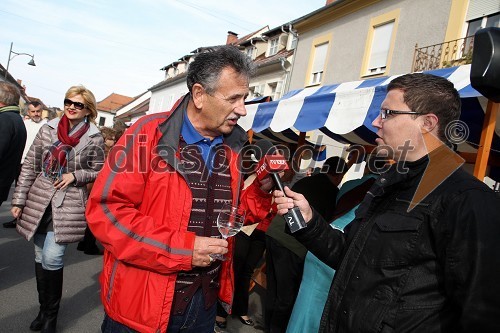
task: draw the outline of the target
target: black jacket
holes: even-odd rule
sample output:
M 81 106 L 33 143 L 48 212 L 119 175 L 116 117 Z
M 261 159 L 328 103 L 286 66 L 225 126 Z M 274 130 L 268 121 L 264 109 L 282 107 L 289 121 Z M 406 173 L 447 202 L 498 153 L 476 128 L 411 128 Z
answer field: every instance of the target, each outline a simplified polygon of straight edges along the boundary
M 15 110 L 10 110 L 11 107 L 6 107 L 4 108 L 0 108 L 0 204 L 7 199 L 12 182 L 16 179 L 20 170 L 20 165 L 27 135 L 25 126 L 19 113 L 19 109 Z M 1 111 L 4 110 L 8 110 L 10 111 Z
M 330 289 L 320 325 L 321 332 L 500 332 L 500 198 L 484 184 L 460 169 L 452 174 L 408 213 L 409 205 L 428 163 L 427 156 L 418 161 L 404 164 L 410 169 L 407 173 L 396 172 L 397 164 L 378 179 L 367 195 L 357 211 L 355 220 L 347 227 L 344 233 L 332 228 L 316 213 L 303 231 L 294 234 L 314 254 L 337 271 Z

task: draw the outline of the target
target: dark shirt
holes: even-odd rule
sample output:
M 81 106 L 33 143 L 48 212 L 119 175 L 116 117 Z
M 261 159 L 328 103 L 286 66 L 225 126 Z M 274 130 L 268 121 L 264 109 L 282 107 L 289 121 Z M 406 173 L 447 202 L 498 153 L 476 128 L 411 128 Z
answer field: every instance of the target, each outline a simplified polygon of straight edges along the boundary
M 339 190 L 330 180 L 327 174 L 320 173 L 309 177 L 306 177 L 296 182 L 292 188 L 293 191 L 303 194 L 309 203 L 326 221 L 330 221 L 332 219 L 337 195 Z

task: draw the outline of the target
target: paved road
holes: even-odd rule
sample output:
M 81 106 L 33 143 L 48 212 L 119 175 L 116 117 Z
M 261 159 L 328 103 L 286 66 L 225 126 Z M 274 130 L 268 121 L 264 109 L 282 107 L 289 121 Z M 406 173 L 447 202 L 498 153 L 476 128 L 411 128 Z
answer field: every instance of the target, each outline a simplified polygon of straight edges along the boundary
M 38 304 L 34 271 L 34 262 L 33 245 L 20 237 L 14 229 L 6 229 L 0 226 L 0 332 L 31 332 L 28 327 L 38 312 Z M 100 327 L 103 317 L 103 308 L 100 302 L 98 276 L 102 266 L 102 256 L 90 256 L 76 250 L 76 244 L 70 244 L 65 255 L 65 265 L 63 294 L 58 321 L 58 331 L 76 333 L 95 333 L 100 332 Z M 225 331 L 231 333 L 239 332 L 243 333 L 262 332 L 251 327 L 242 325 L 238 320 L 229 318 L 228 327 Z M 250 312 L 257 320 L 261 320 L 262 315 L 261 306 L 261 296 L 257 293 L 251 293 Z M 10 199 L 0 206 L 0 223 L 10 220 Z

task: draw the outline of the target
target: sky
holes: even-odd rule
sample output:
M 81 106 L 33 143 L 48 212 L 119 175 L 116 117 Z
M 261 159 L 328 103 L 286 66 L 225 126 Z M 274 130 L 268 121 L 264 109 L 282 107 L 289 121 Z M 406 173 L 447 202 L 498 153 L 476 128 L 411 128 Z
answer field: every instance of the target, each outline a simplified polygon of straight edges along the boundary
M 175 61 L 199 47 L 225 44 L 228 31 L 233 31 L 241 37 L 268 25 L 271 29 L 307 14 L 325 5 L 326 0 L 292 0 L 284 1 L 254 0 L 250 1 L 232 0 L 143 0 L 139 1 L 125 0 L 118 1 L 88 0 L 57 1 L 53 0 L 2 0 L 0 4 L 0 62 L 5 68 L 10 54 L 9 72 L 17 79 L 21 79 L 28 95 L 39 98 L 48 106 L 62 107 L 65 92 L 70 86 L 82 84 L 92 91 L 99 102 L 112 93 L 136 97 L 164 78 L 164 72 L 159 69 Z M 36 67 L 26 65 L 32 58 L 24 55 L 15 56 L 9 52 L 12 41 L 14 52 L 34 55 Z

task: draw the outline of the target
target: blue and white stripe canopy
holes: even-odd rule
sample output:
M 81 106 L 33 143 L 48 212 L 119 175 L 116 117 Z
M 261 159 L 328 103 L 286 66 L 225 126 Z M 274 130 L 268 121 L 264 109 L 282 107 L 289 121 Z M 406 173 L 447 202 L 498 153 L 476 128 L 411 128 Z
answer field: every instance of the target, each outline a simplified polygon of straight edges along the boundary
M 318 129 L 335 140 L 344 143 L 374 144 L 376 129 L 370 124 L 379 114 L 381 104 L 386 95 L 386 87 L 388 83 L 398 76 L 385 77 L 296 90 L 289 92 L 280 100 L 257 104 L 247 105 L 247 116 L 240 119 L 239 124 L 246 130 L 252 130 L 258 133 L 269 129 L 277 133 L 281 133 L 290 129 L 305 132 Z M 470 86 L 470 65 L 461 66 L 424 72 L 447 78 L 453 83 L 460 94 L 462 101 L 462 111 L 461 120 L 467 124 L 468 132 L 466 141 L 458 146 L 460 151 L 469 152 L 474 152 L 479 144 L 487 102 L 486 98 Z M 492 150 L 500 151 L 500 119 L 498 120 L 492 146 Z

